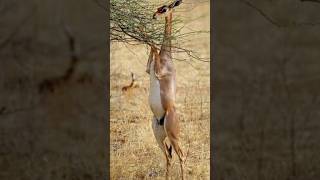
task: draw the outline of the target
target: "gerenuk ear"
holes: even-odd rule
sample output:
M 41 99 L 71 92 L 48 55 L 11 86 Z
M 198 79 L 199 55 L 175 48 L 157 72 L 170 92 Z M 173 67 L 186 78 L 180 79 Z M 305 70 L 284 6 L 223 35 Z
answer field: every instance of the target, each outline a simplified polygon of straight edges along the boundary
M 180 5 L 182 2 L 182 0 L 176 0 L 168 6 L 170 7 L 168 8 L 173 8 Z

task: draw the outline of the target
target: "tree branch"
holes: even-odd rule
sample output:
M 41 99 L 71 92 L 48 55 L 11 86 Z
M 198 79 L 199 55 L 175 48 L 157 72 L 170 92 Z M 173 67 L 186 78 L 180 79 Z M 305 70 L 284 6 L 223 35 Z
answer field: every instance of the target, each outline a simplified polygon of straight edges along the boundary
M 164 21 L 156 21 L 152 18 L 153 14 L 158 7 L 146 0 L 110 0 L 110 8 L 111 12 L 110 17 L 110 40 L 113 41 L 123 42 L 124 43 L 137 45 L 138 44 L 145 44 L 151 46 L 155 46 L 159 48 L 162 44 L 163 38 Z M 180 19 L 182 18 L 178 16 L 174 19 L 172 27 L 173 27 L 171 36 L 172 42 L 171 48 L 173 53 L 183 53 L 191 58 L 202 61 L 207 62 L 204 58 L 199 57 L 190 49 L 181 47 L 182 42 L 186 42 L 187 39 L 192 39 L 189 37 L 202 33 L 209 33 L 204 31 L 195 31 L 189 30 L 189 32 L 183 33 L 182 31 L 185 27 L 185 23 Z

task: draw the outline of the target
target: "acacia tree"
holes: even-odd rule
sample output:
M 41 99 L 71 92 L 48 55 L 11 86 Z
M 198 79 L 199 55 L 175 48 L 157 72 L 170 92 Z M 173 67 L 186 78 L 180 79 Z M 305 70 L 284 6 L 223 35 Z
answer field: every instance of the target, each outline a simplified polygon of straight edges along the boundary
M 110 38 L 111 42 L 120 42 L 137 45 L 142 44 L 150 45 L 161 46 L 164 32 L 164 21 L 157 21 L 152 18 L 153 14 L 158 7 L 162 5 L 153 3 L 149 1 L 145 0 L 110 0 L 110 8 L 111 12 L 110 17 Z M 190 40 L 190 36 L 196 35 L 200 33 L 208 33 L 205 31 L 194 31 L 183 33 L 182 30 L 186 27 L 186 22 L 182 20 L 179 16 L 175 16 L 173 22 L 171 40 L 172 38 L 172 53 L 183 53 L 187 55 L 190 59 L 194 59 L 203 61 L 207 61 L 206 58 L 199 57 L 194 50 L 183 47 L 183 44 Z

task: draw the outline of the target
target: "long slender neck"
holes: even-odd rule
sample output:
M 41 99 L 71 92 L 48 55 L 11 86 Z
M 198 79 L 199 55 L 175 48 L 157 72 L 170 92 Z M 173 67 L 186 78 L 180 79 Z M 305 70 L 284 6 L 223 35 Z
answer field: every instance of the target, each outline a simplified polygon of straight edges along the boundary
M 164 34 L 163 43 L 161 47 L 161 52 L 164 53 L 168 53 L 171 57 L 171 40 L 172 24 L 172 13 L 171 13 L 166 17 L 165 18 L 165 29 Z

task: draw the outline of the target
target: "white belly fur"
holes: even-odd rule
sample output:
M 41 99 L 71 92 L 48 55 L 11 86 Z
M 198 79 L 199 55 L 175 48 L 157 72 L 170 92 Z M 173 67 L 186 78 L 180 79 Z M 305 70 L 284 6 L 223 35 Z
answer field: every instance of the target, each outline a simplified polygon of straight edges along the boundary
M 160 88 L 160 83 L 158 79 L 156 77 L 154 73 L 154 61 L 152 61 L 150 65 L 150 84 L 149 101 L 150 107 L 153 113 L 157 119 L 161 119 L 165 112 L 163 108 L 161 103 Z

